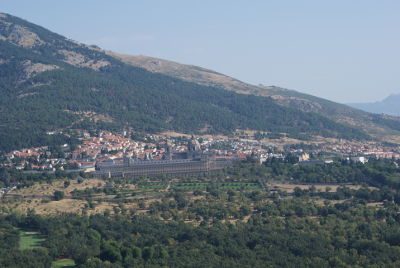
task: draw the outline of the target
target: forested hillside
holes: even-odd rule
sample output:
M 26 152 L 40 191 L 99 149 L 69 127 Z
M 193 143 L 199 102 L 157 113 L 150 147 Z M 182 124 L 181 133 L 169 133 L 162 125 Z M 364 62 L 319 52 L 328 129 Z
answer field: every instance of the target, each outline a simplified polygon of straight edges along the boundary
M 226 90 L 242 94 L 247 94 L 266 97 L 271 97 L 275 103 L 301 111 L 317 113 L 338 123 L 343 123 L 361 129 L 375 137 L 381 138 L 389 133 L 392 129 L 398 130 L 398 127 L 393 128 L 394 125 L 400 126 L 400 119 L 394 116 L 389 118 L 386 116 L 368 113 L 371 112 L 382 113 L 382 111 L 365 109 L 352 104 L 355 108 L 314 96 L 299 92 L 300 91 L 286 89 L 278 86 L 269 86 L 248 84 L 223 74 L 207 69 L 196 66 L 182 64 L 166 60 L 140 55 L 139 56 L 119 54 L 108 50 L 106 53 L 130 65 L 142 68 L 155 73 L 159 73 L 198 84 L 223 88 Z M 397 115 L 393 111 L 387 114 Z
M 46 144 L 50 142 L 65 142 L 68 138 L 62 135 L 45 135 L 46 131 L 64 130 L 70 128 L 114 128 L 131 127 L 136 130 L 151 132 L 163 130 L 173 130 L 187 132 L 229 133 L 236 129 L 252 129 L 296 135 L 300 133 L 333 137 L 368 139 L 368 135 L 363 131 L 345 124 L 339 123 L 317 113 L 304 111 L 281 105 L 272 98 L 252 95 L 239 94 L 221 88 L 198 84 L 155 73 L 126 64 L 106 54 L 96 47 L 89 47 L 72 41 L 38 26 L 9 15 L 0 14 L 0 92 L 2 96 L 0 100 L 0 150 L 8 150 L 21 147 Z M 92 116 L 85 116 L 89 111 Z

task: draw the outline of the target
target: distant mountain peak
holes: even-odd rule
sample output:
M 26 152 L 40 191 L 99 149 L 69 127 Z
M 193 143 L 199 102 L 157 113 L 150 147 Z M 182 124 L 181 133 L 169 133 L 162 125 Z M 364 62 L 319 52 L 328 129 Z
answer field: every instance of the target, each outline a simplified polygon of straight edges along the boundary
M 380 101 L 368 103 L 356 103 L 348 104 L 351 106 L 368 112 L 381 114 L 385 114 L 395 116 L 400 116 L 400 93 L 394 93 Z
M 400 93 L 393 93 L 391 94 L 382 101 L 393 101 L 400 102 Z

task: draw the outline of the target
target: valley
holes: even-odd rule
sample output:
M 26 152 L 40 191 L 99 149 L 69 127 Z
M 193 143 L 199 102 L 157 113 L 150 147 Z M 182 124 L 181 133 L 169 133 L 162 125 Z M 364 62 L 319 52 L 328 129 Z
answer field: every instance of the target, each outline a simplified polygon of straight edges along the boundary
M 252 85 L 210 69 L 142 55 L 128 55 L 81 43 L 13 15 L 0 12 L 0 267 L 75 267 L 79 268 L 186 267 L 400 267 L 400 118 L 391 110 L 390 115 L 355 105 L 356 108 L 279 86 Z M 293 76 L 303 79 L 325 79 L 329 74 L 311 71 L 311 54 L 323 52 L 313 33 L 304 44 L 298 40 L 289 45 L 276 38 L 262 44 L 264 50 L 273 49 L 275 42 L 279 48 L 319 46 L 306 54 Z M 184 41 L 168 32 L 158 36 L 132 34 L 127 40 L 136 44 L 151 42 L 164 45 L 157 54 L 170 46 L 156 38 L 174 36 L 174 50 L 194 37 L 186 33 Z M 273 75 L 283 65 L 285 81 L 293 59 L 282 54 L 271 70 L 269 59 L 261 64 L 266 71 L 259 81 L 273 81 Z M 110 19 L 114 10 L 110 9 L 101 20 L 84 26 L 99 28 L 106 33 L 114 22 L 127 18 Z M 146 10 L 146 17 L 138 24 L 128 24 L 131 30 L 145 28 L 164 14 Z M 229 52 L 225 38 L 230 34 L 219 31 L 216 36 L 200 37 L 213 45 L 224 44 L 220 51 Z M 176 30 L 190 21 L 193 13 L 189 15 L 169 17 L 155 28 L 184 19 Z M 324 62 L 329 55 L 319 56 L 318 61 L 333 69 L 356 57 L 356 52 L 341 62 Z M 256 41 L 249 39 L 245 49 L 234 55 L 239 59 L 247 56 Z M 239 34 L 244 24 L 232 29 L 237 43 L 253 31 Z M 135 11 L 130 10 L 129 19 L 141 18 L 140 3 L 135 3 Z M 91 5 L 84 18 L 98 13 L 101 2 Z M 79 21 L 82 2 L 72 13 L 76 16 L 68 27 Z M 186 47 L 180 55 L 202 53 L 199 49 Z M 210 31 L 219 24 L 207 27 L 208 20 L 201 19 L 201 26 Z M 125 22 L 121 29 L 114 29 L 111 41 L 120 30 L 127 35 Z M 292 27 L 300 22 L 289 24 L 290 20 L 280 24 Z M 345 75 L 343 84 L 355 78 Z M 202 29 L 196 27 L 187 32 L 196 33 Z M 396 96 L 385 101 L 396 104 Z M 52 17 L 44 11 L 43 21 Z M 331 26 L 338 25 L 337 14 Z M 313 13 L 307 20 L 319 17 Z M 218 20 L 227 10 L 218 13 Z M 52 7 L 51 15 L 59 11 Z M 360 17 L 363 9 L 357 6 Z M 229 3 L 229 9 L 237 4 Z

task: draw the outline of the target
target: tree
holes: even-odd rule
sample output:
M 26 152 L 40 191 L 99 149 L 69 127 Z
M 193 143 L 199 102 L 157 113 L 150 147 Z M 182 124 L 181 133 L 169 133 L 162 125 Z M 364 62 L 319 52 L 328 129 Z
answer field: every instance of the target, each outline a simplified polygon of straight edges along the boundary
M 297 197 L 299 197 L 303 195 L 303 191 L 300 187 L 296 186 L 293 191 L 294 195 Z
M 140 259 L 141 257 L 142 259 L 142 252 L 141 248 L 137 247 L 133 247 L 132 250 L 132 257 Z
M 7 186 L 11 183 L 10 182 L 11 177 L 9 173 L 6 169 L 2 168 L 0 168 L 0 181 L 2 181 L 6 187 Z
M 64 188 L 68 188 L 70 186 L 70 182 L 71 181 L 67 180 L 65 181 L 64 182 Z
M 154 248 L 152 247 L 146 247 L 143 249 L 142 256 L 143 258 L 146 262 L 153 258 L 154 254 Z
M 107 241 L 103 243 L 101 252 L 100 256 L 103 261 L 107 260 L 113 263 L 118 262 L 122 260 L 122 258 L 118 245 L 116 241 Z
M 63 191 L 55 191 L 53 195 L 54 199 L 54 200 L 58 201 L 63 199 L 65 195 Z

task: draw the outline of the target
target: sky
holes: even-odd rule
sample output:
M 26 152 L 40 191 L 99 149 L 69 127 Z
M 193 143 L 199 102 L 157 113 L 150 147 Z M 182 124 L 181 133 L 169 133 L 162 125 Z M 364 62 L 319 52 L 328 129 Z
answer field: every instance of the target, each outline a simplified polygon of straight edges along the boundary
M 376 101 L 394 93 L 400 93 L 400 0 L 338 0 L 332 1 L 310 0 L 277 0 L 273 1 L 263 0 L 201 0 L 17 0 L 0 0 L 0 11 L 17 16 L 42 26 L 79 42 L 97 45 L 104 49 L 128 54 L 152 56 L 207 68 L 229 75 L 246 82 L 254 84 L 274 85 L 296 90 L 343 103 Z

